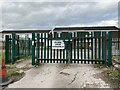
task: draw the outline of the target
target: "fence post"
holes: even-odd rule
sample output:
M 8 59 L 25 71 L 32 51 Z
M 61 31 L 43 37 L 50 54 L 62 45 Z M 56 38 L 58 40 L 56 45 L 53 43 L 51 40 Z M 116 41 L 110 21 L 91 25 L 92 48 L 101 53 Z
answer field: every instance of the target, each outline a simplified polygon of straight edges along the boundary
M 40 52 L 40 48 L 39 41 L 40 35 L 41 34 L 37 33 L 37 51 L 36 56 L 38 60 Z M 38 62 L 37 61 L 37 63 L 38 63 Z
M 84 64 L 86 64 L 86 37 L 85 39 L 86 35 L 86 32 L 84 32 Z
M 24 47 L 25 51 L 25 52 L 24 56 L 28 55 L 26 53 L 27 48 L 26 45 L 26 40 L 27 38 L 25 34 L 25 40 L 24 39 L 25 47 L 24 45 L 25 49 Z
M 31 50 L 30 46 L 31 42 L 30 44 L 30 38 L 28 38 L 28 55 L 30 55 L 30 48 Z
M 44 33 L 44 60 L 45 58 L 44 63 L 46 63 L 46 51 L 47 53 L 46 48 L 46 33 Z
M 5 63 L 8 64 L 9 62 L 9 35 L 6 35 L 5 38 Z
M 111 66 L 112 64 L 112 32 L 110 30 L 108 33 L 108 66 Z
M 20 58 L 19 51 L 20 50 L 19 45 L 19 35 L 17 35 L 17 45 L 18 51 L 17 52 L 18 60 Z
M 32 65 L 35 65 L 35 33 L 32 33 Z
M 39 44 L 39 33 L 37 33 L 37 58 L 39 58 L 39 53 L 40 49 Z
M 104 62 L 102 63 L 105 64 L 106 62 L 106 32 L 102 32 L 102 58 Z
M 29 55 L 31 55 L 32 47 L 32 45 L 31 41 L 32 41 L 29 37 Z
M 15 62 L 15 33 L 12 33 L 12 64 L 16 63 Z

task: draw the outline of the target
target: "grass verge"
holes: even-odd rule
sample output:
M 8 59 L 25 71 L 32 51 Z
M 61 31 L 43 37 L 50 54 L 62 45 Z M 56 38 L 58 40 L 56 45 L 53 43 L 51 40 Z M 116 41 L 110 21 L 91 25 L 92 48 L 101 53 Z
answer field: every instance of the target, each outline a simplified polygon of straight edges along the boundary
M 103 79 L 105 82 L 110 83 L 111 86 L 114 88 L 118 88 L 118 87 L 120 88 L 120 71 L 113 68 L 112 66 L 111 67 L 108 67 L 106 65 L 103 64 L 94 64 L 93 66 L 94 66 L 94 68 L 105 69 L 105 70 L 103 70 L 103 72 L 101 72 L 100 78 Z M 107 68 L 106 67 L 107 67 Z M 106 69 L 105 68 L 106 68 Z M 98 75 L 99 76 L 99 75 Z
M 112 80 L 115 81 L 118 81 L 120 77 L 120 71 L 116 70 L 108 70 L 108 72 L 104 75 L 107 76 Z
M 19 68 L 18 69 L 14 63 L 14 65 L 10 64 L 11 65 L 6 65 L 7 73 L 7 77 L 14 80 L 15 83 L 17 81 L 24 77 L 25 74 L 23 69 Z
M 22 61 L 27 60 L 32 58 L 31 54 L 30 56 L 25 56 L 17 60 L 17 63 Z
M 120 56 L 113 56 L 112 59 L 116 59 L 120 58 Z
M 8 73 L 7 76 L 7 77 L 20 76 L 24 74 L 24 72 L 16 71 L 12 71 Z
M 93 68 L 97 68 L 101 69 L 106 67 L 106 65 L 104 64 L 94 64 L 93 66 L 95 67 Z
M 5 56 L 5 53 L 3 52 L 4 53 L 0 53 L 0 68 L 2 63 L 2 58 L 6 57 Z
M 19 80 L 24 77 L 25 73 L 22 71 L 18 70 L 14 71 L 12 70 L 8 70 L 7 77 L 13 79 L 14 81 L 14 82 Z
M 105 77 L 108 78 L 111 83 L 115 86 L 117 87 L 115 88 L 120 88 L 120 71 L 113 69 L 115 70 L 109 70 L 104 73 Z

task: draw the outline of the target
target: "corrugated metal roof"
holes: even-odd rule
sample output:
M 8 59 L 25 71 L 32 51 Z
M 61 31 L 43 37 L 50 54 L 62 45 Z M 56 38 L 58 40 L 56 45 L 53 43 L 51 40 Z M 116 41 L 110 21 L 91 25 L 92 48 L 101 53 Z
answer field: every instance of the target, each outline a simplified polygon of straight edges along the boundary
M 107 30 L 105 31 L 109 30 L 113 30 L 111 31 L 116 30 L 120 30 L 120 28 L 119 28 L 115 26 L 90 26 L 88 27 L 57 27 L 53 29 L 53 32 L 62 31 L 76 31 L 89 30 Z M 31 29 L 23 29 L 19 30 L 21 29 L 17 30 L 18 29 L 14 30 L 11 30 L 7 29 L 1 32 L 4 33 L 33 33 L 31 32 L 40 33 L 47 33 L 51 31 L 52 30 L 45 30 Z
M 28 30 L 23 29 L 21 30 L 5 30 L 1 32 L 4 33 L 33 33 L 31 32 L 40 33 L 47 33 L 51 31 L 52 30 L 34 30 L 28 29 L 30 30 L 26 29 Z
M 92 26 L 90 27 L 57 27 L 52 31 L 61 31 L 65 30 L 69 31 L 76 30 L 120 30 L 120 28 L 119 28 L 115 26 Z

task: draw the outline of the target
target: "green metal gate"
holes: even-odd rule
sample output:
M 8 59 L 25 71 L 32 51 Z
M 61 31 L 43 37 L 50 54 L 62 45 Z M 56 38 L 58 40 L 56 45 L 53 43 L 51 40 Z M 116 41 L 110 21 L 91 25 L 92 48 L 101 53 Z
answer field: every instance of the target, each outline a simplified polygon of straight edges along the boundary
M 92 31 L 90 32 L 65 32 L 57 33 L 59 32 L 54 32 L 54 34 L 50 33 L 32 33 L 32 62 L 33 66 L 35 63 L 76 63 L 93 64 L 106 64 L 109 66 L 113 65 L 112 64 L 112 32 L 98 31 Z M 65 49 L 53 49 L 52 43 L 54 40 L 58 41 L 60 40 L 64 42 Z

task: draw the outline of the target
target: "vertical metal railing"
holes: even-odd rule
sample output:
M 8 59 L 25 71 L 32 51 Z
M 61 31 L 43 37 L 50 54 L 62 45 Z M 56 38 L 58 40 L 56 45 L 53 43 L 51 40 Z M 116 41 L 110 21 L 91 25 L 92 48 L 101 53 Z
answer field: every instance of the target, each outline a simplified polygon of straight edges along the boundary
M 52 37 L 52 34 L 44 33 L 37 34 L 37 42 L 35 39 L 35 33 L 32 33 L 32 51 L 33 49 L 32 56 L 32 63 L 33 65 L 35 61 L 34 59 L 36 58 L 41 60 L 41 62 L 48 63 L 57 63 L 59 62 L 68 63 L 69 60 L 71 60 L 70 62 L 76 63 L 80 63 L 80 62 L 85 64 L 88 63 L 88 64 L 91 63 L 100 64 L 102 62 L 104 65 L 106 62 L 106 51 L 107 53 L 106 46 L 106 36 L 107 34 L 104 30 L 103 32 L 100 31 L 96 32 L 82 32 L 76 33 L 75 31 L 72 35 L 72 33 L 64 33 L 66 34 L 61 33 L 59 36 L 58 33 L 54 33 L 54 37 Z M 59 39 L 64 41 L 66 46 L 65 49 L 61 50 L 62 49 L 52 49 L 52 40 L 59 40 Z M 111 37 L 112 33 L 110 32 L 108 32 L 108 40 L 109 38 L 108 45 L 108 65 L 110 66 L 112 62 L 111 49 Z M 37 52 L 35 49 L 35 40 L 37 44 Z M 35 50 L 36 51 L 36 57 L 35 55 Z
M 108 33 L 108 66 L 111 66 L 112 64 L 112 32 L 110 30 Z

